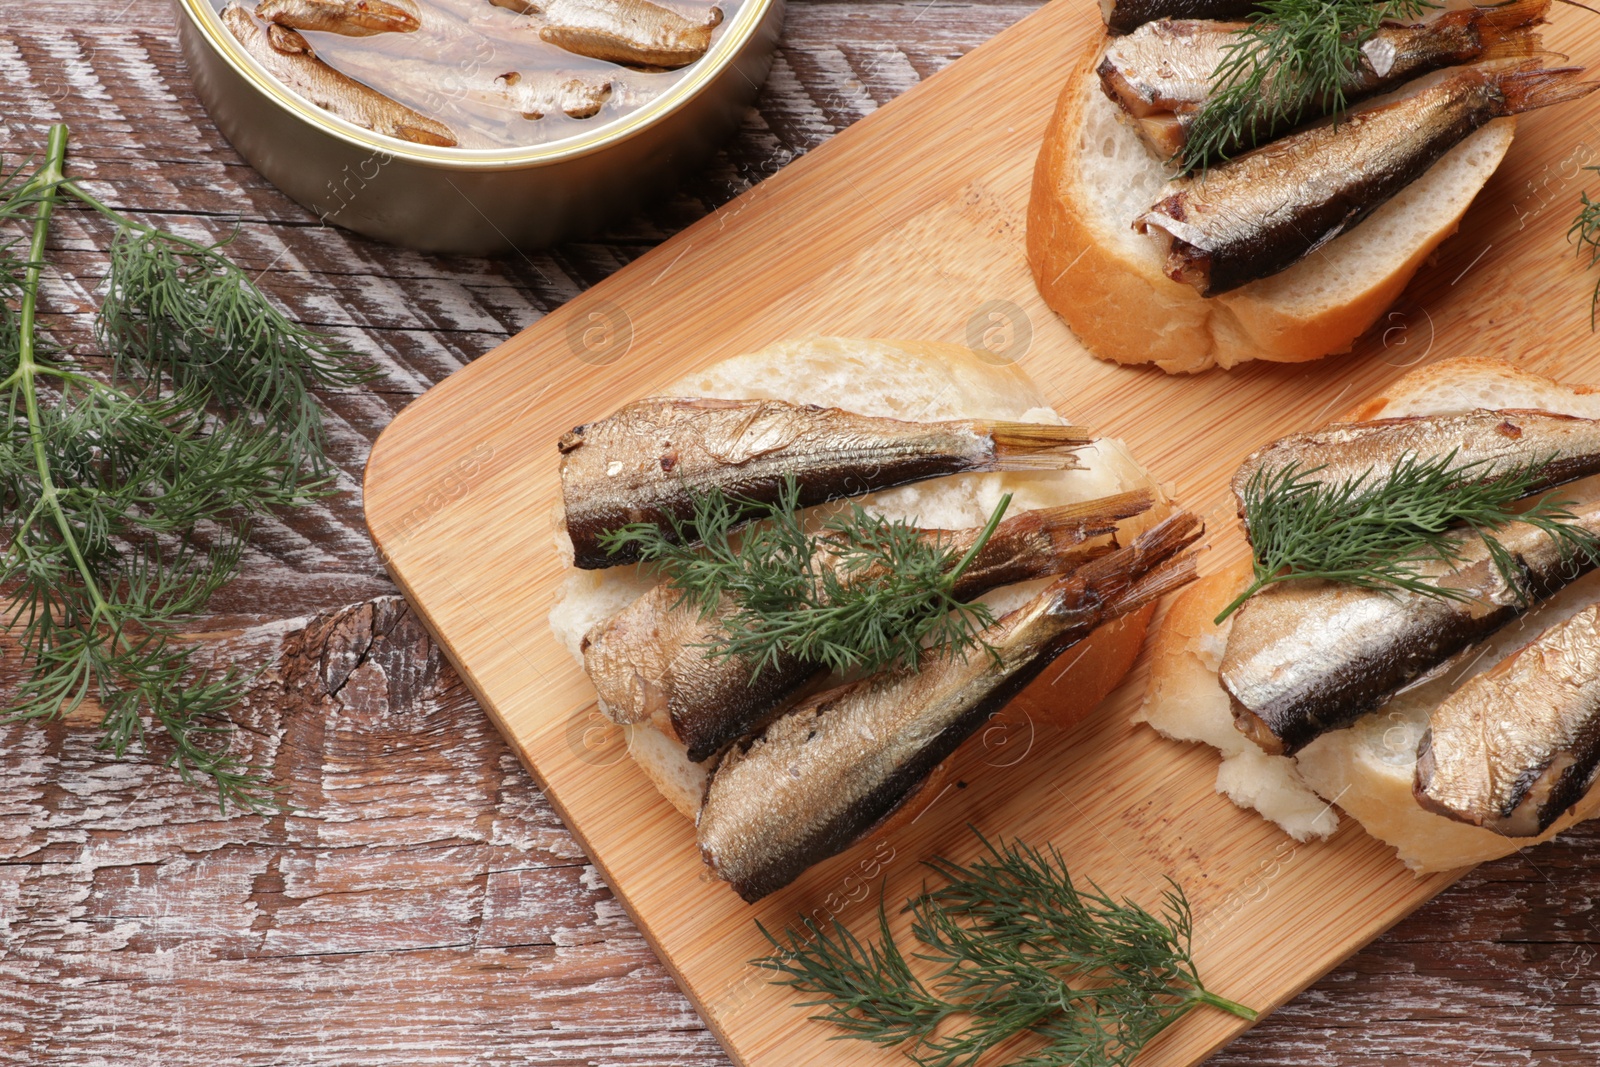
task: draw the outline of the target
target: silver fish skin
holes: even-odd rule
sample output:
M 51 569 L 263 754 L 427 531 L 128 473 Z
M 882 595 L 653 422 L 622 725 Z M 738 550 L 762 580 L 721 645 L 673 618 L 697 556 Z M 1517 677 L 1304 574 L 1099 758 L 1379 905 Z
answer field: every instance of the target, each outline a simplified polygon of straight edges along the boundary
M 1111 34 L 1126 34 L 1149 22 L 1162 19 L 1202 20 L 1228 20 L 1242 18 L 1259 9 L 1258 0 L 1100 0 L 1103 19 Z
M 1420 739 L 1413 795 L 1428 810 L 1511 837 L 1531 837 L 1544 831 L 1588 792 L 1600 763 L 1600 605 L 1592 605 L 1546 630 L 1538 638 L 1490 670 L 1471 678 L 1431 712 L 1429 728 Z
M 723 635 L 722 619 L 733 607 L 730 600 L 712 614 L 703 614 L 668 583 L 662 583 L 583 638 L 584 669 L 595 686 L 602 711 L 616 722 L 630 724 L 654 719 L 686 746 L 690 760 L 702 762 L 755 727 L 764 717 L 820 673 L 818 665 L 787 655 L 757 671 L 747 657 L 719 657 L 712 651 Z M 1153 502 L 1149 492 L 1137 491 L 1102 500 L 1021 514 L 1004 520 L 956 583 L 954 595 L 967 600 L 1001 586 L 1067 572 L 1113 549 L 1104 539 L 1114 534 L 1118 522 L 1149 509 Z M 975 543 L 982 528 L 956 531 L 926 530 L 925 536 L 960 556 Z
M 1585 556 L 1564 557 L 1559 546 L 1545 533 L 1525 523 L 1509 523 L 1494 533 L 1513 558 L 1519 580 L 1515 587 L 1506 584 L 1481 537 L 1467 532 L 1456 536 L 1465 561 L 1453 571 L 1434 561 L 1418 568 L 1440 585 L 1461 591 L 1471 599 L 1460 601 L 1318 581 L 1287 582 L 1265 588 L 1249 599 L 1235 614 L 1219 673 L 1240 730 L 1268 752 L 1292 754 L 1325 732 L 1348 726 L 1415 680 L 1475 642 L 1488 636 L 1594 567 L 1595 561 Z M 1577 527 L 1600 535 L 1600 502 L 1573 509 Z
M 1097 70 L 1103 89 L 1161 158 L 1180 157 L 1195 117 L 1213 97 L 1212 74 L 1240 41 L 1247 23 L 1194 20 L 1165 20 L 1147 23 L 1128 35 L 1109 40 Z M 1423 73 L 1484 58 L 1528 54 L 1536 48 L 1529 25 L 1544 18 L 1551 0 L 1517 0 L 1508 4 L 1452 11 L 1421 25 L 1382 26 L 1363 44 L 1361 63 L 1345 77 L 1341 92 L 1347 104 L 1390 90 Z M 1303 115 L 1279 118 L 1264 111 L 1247 128 L 1253 137 L 1221 146 L 1221 155 L 1232 156 L 1271 139 L 1297 123 L 1317 118 L 1333 110 L 1331 99 L 1311 102 Z
M 422 25 L 421 14 L 413 0 L 261 0 L 254 11 L 257 17 L 295 30 L 327 32 L 347 36 L 365 36 L 393 32 L 407 33 L 417 31 Z
M 1201 534 L 1198 518 L 1179 513 L 1132 543 L 1058 580 L 1027 604 L 1001 619 L 983 634 L 999 661 L 981 649 L 956 659 L 927 661 L 920 671 L 885 673 L 800 702 L 747 745 L 731 750 L 713 775 L 697 823 L 697 838 L 704 861 L 746 901 L 753 902 L 791 883 L 806 867 L 839 853 L 872 829 L 918 789 L 933 769 L 1062 653 L 1102 624 L 1143 605 L 1194 578 L 1194 556 L 1178 554 Z
M 1337 423 L 1322 429 L 1285 436 L 1250 454 L 1237 470 L 1230 483 L 1243 516 L 1246 491 L 1259 472 L 1268 478 L 1294 465 L 1301 479 L 1330 485 L 1352 480 L 1359 489 L 1382 481 L 1405 456 L 1421 461 L 1440 461 L 1454 452 L 1453 465 L 1474 465 L 1472 477 L 1486 479 L 1507 468 L 1548 461 L 1530 492 L 1600 472 L 1600 421 L 1540 411 L 1513 409 L 1480 409 L 1456 414 L 1392 418 L 1353 423 Z
M 373 132 L 421 144 L 442 147 L 456 146 L 457 137 L 446 125 L 413 110 L 330 67 L 315 56 L 313 50 L 296 31 L 271 23 L 270 31 L 263 29 L 243 6 L 230 2 L 220 13 L 225 26 L 246 51 L 287 88 L 334 115 Z
M 774 401 L 653 398 L 632 403 L 607 418 L 573 428 L 558 443 L 567 529 L 579 568 L 595 569 L 638 561 L 636 551 L 606 552 L 598 538 L 631 523 L 652 523 L 670 535 L 673 521 L 692 522 L 695 494 L 713 490 L 766 504 L 776 500 L 790 476 L 799 484 L 801 508 L 935 477 L 977 471 L 1075 469 L 1074 450 L 1094 440 L 1085 428 L 1042 424 L 969 421 L 918 423 L 859 415 L 839 409 Z
M 1580 81 L 1580 68 L 1542 69 L 1535 63 L 1487 63 L 1449 69 L 1419 88 L 1407 86 L 1396 100 L 1384 98 L 1285 137 L 1170 185 L 1174 190 L 1133 223 L 1137 231 L 1158 237 L 1165 249 L 1165 273 L 1208 298 L 1278 273 L 1353 227 L 1417 178 L 1466 137 L 1494 119 L 1581 98 L 1597 86 Z

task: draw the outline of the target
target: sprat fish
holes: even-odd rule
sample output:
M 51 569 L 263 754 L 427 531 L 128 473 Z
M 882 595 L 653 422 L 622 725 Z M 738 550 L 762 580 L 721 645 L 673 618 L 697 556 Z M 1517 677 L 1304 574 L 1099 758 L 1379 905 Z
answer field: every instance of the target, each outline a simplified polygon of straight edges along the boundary
M 1198 114 L 1214 96 L 1213 73 L 1239 46 L 1248 24 L 1199 20 L 1149 22 L 1126 36 L 1109 41 L 1097 70 L 1103 89 L 1161 158 L 1180 157 Z M 1428 71 L 1484 59 L 1529 54 L 1536 46 L 1530 26 L 1548 13 L 1549 0 L 1517 0 L 1497 6 L 1456 10 L 1419 25 L 1381 27 L 1362 45 L 1360 65 L 1346 74 L 1341 88 L 1346 104 L 1390 90 Z M 1221 154 L 1228 157 L 1273 138 L 1298 122 L 1314 119 L 1332 110 L 1334 99 L 1311 100 L 1303 114 L 1279 115 L 1265 109 L 1241 117 L 1240 137 L 1219 147 Z M 1268 74 L 1262 92 L 1269 93 L 1272 75 Z
M 655 719 L 687 748 L 690 760 L 703 761 L 748 731 L 763 717 L 819 673 L 819 666 L 788 655 L 758 671 L 747 658 L 717 655 L 714 648 L 722 637 L 722 612 L 733 610 L 731 602 L 709 616 L 681 600 L 681 592 L 664 582 L 585 637 L 583 644 L 584 667 L 597 689 L 602 710 L 615 721 L 629 724 Z M 1118 521 L 1143 512 L 1153 504 L 1149 492 L 1139 491 L 1101 500 L 1026 513 L 1005 519 L 963 572 L 952 592 L 965 601 L 1001 586 L 1067 572 L 1112 549 L 1103 539 L 1116 531 Z M 923 534 L 960 558 L 976 541 L 982 528 L 955 531 L 928 530 Z
M 697 839 L 705 862 L 747 901 L 754 901 L 792 882 L 806 868 L 843 850 L 884 819 L 919 788 L 931 770 L 1066 650 L 1104 623 L 1138 608 L 1194 578 L 1194 556 L 1180 554 L 1201 532 L 1198 518 L 1181 512 L 1122 548 L 1060 578 L 1023 607 L 1003 617 L 982 634 L 994 654 L 979 648 L 956 658 L 925 663 L 920 671 L 886 673 L 801 701 L 747 745 L 733 747 L 713 775 L 697 823 Z
M 439 66 L 374 54 L 369 56 L 353 55 L 345 57 L 344 66 L 353 75 L 374 80 L 383 76 L 402 78 L 419 93 L 418 102 L 424 107 L 441 110 L 453 101 L 471 100 L 533 120 L 561 113 L 573 118 L 591 118 L 614 100 L 632 105 L 642 102 L 649 93 L 626 89 L 608 74 L 592 71 L 531 70 L 500 73 L 477 69 L 478 63 L 464 62 L 451 66 Z
M 558 441 L 567 529 L 578 568 L 594 569 L 638 561 L 636 548 L 608 554 L 600 537 L 634 522 L 654 524 L 671 536 L 674 522 L 691 523 L 697 495 L 713 490 L 759 503 L 775 502 L 789 477 L 799 486 L 799 508 L 945 475 L 979 471 L 1070 469 L 1078 466 L 1073 452 L 1094 439 L 1084 428 L 1027 423 L 962 421 L 917 423 L 776 401 L 657 398 L 638 401 L 604 419 L 576 427 Z
M 1600 758 L 1600 605 L 1592 605 L 1548 629 L 1532 642 L 1491 669 L 1468 680 L 1431 712 L 1429 727 L 1419 743 L 1414 789 L 1415 796 L 1426 809 L 1509 836 L 1534 836 L 1542 832 L 1590 790 Z
M 677 10 L 645 0 L 494 0 L 495 4 L 530 16 L 542 40 L 575 54 L 635 67 L 675 69 L 697 61 L 709 49 L 712 31 L 722 22 L 722 9 L 710 5 L 698 18 L 690 17 Z
M 365 36 L 393 32 L 406 33 L 418 31 L 422 24 L 421 14 L 413 0 L 261 0 L 254 11 L 257 17 L 295 30 L 328 32 L 348 36 Z
M 1352 483 L 1358 490 L 1381 482 L 1402 458 L 1411 457 L 1420 462 L 1440 462 L 1453 455 L 1452 466 L 1467 468 L 1464 478 L 1486 479 L 1506 469 L 1537 467 L 1539 472 L 1530 492 L 1600 472 L 1600 420 L 1529 410 L 1480 409 L 1454 414 L 1406 417 L 1338 424 L 1281 438 L 1249 455 L 1230 483 L 1243 513 L 1246 490 L 1258 474 L 1267 478 L 1294 466 L 1297 479 L 1329 484 Z
M 328 66 L 316 57 L 311 47 L 298 32 L 273 22 L 264 30 L 240 4 L 230 3 L 220 12 L 223 22 L 245 50 L 275 77 L 310 102 L 351 123 L 374 132 L 425 145 L 448 147 L 458 144 L 455 134 L 445 125 L 415 111 Z
M 618 90 L 612 78 L 586 72 L 542 71 L 512 72 L 497 76 L 480 85 L 468 85 L 467 90 L 485 103 L 511 110 L 529 119 L 538 119 L 550 114 L 561 113 L 573 118 L 587 118 L 596 115 Z
M 1457 591 L 1465 600 L 1445 599 L 1397 590 L 1375 590 L 1325 581 L 1293 581 L 1267 587 L 1249 599 L 1234 616 L 1219 674 L 1240 730 L 1269 752 L 1292 754 L 1324 732 L 1348 726 L 1412 682 L 1500 628 L 1594 567 L 1596 560 L 1565 551 L 1545 532 L 1527 523 L 1509 523 L 1492 533 L 1511 556 L 1517 581 L 1508 585 L 1482 537 L 1465 531 L 1455 537 L 1463 561 L 1455 569 L 1435 560 L 1418 566 L 1419 571 L 1440 586 Z M 1600 502 L 1573 510 L 1576 527 L 1600 535 Z
M 1542 68 L 1535 63 L 1485 63 L 1449 69 L 1396 99 L 1380 100 L 1285 137 L 1172 184 L 1173 190 L 1136 221 L 1135 228 L 1161 240 L 1167 276 L 1191 286 L 1202 296 L 1213 296 L 1280 272 L 1353 227 L 1420 176 L 1463 139 L 1492 120 L 1578 99 L 1595 90 L 1595 83 L 1582 82 L 1580 68 Z

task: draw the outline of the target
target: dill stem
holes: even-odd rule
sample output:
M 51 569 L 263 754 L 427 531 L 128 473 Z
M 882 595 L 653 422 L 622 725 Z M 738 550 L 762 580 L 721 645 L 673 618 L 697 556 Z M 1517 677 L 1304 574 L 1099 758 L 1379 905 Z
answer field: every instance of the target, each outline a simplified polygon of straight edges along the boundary
M 97 616 L 114 626 L 113 615 L 83 554 L 71 525 L 62 509 L 46 451 L 35 383 L 35 376 L 44 372 L 35 359 L 36 311 L 50 220 L 64 176 L 64 162 L 69 131 L 65 124 L 55 124 L 50 127 L 45 162 L 31 183 L 43 189 L 35 214 L 19 311 L 18 386 L 22 392 L 28 423 L 28 431 L 41 488 L 41 499 L 50 509 L 63 542 L 84 582 Z
M 1214 625 L 1219 625 L 1238 609 L 1252 596 L 1274 580 L 1270 578 L 1265 579 L 1256 578 L 1231 602 L 1216 617 L 1213 622 Z
M 60 187 L 85 205 L 116 223 L 129 226 L 147 233 L 157 232 L 155 227 L 126 217 L 84 189 L 76 183 L 68 180 L 61 176 L 58 181 Z M 193 243 L 179 237 L 182 243 L 193 245 Z
M 1219 996 L 1199 987 L 1195 987 L 1188 996 L 1196 1004 L 1204 1004 L 1221 1010 L 1245 1020 L 1253 1022 L 1258 1019 L 1259 1013 L 1245 1005 Z
M 171 232 L 161 230 L 156 226 L 128 217 L 105 203 L 76 183 L 61 176 L 57 183 L 60 188 L 91 209 L 102 215 L 116 225 L 152 235 L 157 235 L 171 243 L 196 252 L 204 252 L 212 247 L 201 241 L 193 240 Z
M 983 529 L 974 543 L 947 576 L 947 584 L 953 588 L 956 582 L 989 541 L 1000 523 L 1012 500 L 1012 493 L 1005 493 Z

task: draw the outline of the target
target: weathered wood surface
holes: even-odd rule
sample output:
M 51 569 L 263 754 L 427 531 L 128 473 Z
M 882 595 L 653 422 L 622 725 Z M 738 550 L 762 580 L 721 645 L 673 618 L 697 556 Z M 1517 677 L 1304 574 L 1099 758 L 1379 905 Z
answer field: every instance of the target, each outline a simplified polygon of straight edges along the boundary
M 290 816 L 227 818 L 152 765 L 107 763 L 81 723 L 0 730 L 0 1062 L 67 1064 L 715 1064 L 727 1062 L 553 814 L 391 588 L 362 530 L 356 485 L 369 442 L 405 401 L 548 310 L 1033 9 L 1033 4 L 795 2 L 774 77 L 734 144 L 682 194 L 590 241 L 499 263 L 410 255 L 324 228 L 253 175 L 220 139 L 191 95 L 162 2 L 89 6 L 50 1 L 7 5 L 0 31 L 0 141 L 9 164 L 42 144 L 43 125 L 64 118 L 75 128 L 73 168 L 97 193 L 193 234 L 239 233 L 234 252 L 298 316 L 342 335 L 387 371 L 374 387 L 325 397 L 347 494 L 262 531 L 243 578 L 221 596 L 208 623 L 222 650 L 272 665 L 239 715 L 261 758 L 271 760 L 298 810 Z M 1594 901 L 1600 831 L 1582 830 L 1553 845 L 1479 870 L 1219 1056 L 1216 1064 L 1388 1064 L 1404 1057 L 1449 1064 L 1593 1063 L 1600 1039 Z M 88 346 L 86 323 L 107 234 L 100 222 L 67 212 L 53 254 L 73 275 L 50 288 L 50 327 L 62 341 Z

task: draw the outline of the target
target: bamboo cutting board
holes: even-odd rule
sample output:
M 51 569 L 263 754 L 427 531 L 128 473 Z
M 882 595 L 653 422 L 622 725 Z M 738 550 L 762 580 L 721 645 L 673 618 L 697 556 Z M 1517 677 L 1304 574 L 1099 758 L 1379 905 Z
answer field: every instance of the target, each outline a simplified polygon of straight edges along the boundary
M 1243 454 L 1274 435 L 1319 424 L 1421 362 L 1458 354 L 1500 355 L 1552 376 L 1600 384 L 1600 348 L 1588 327 L 1589 277 L 1562 238 L 1600 147 L 1595 106 L 1585 103 L 1525 117 L 1509 157 L 1442 252 L 1353 354 L 1298 366 L 1259 365 L 1185 379 L 1093 360 L 1037 297 L 1023 258 L 1023 227 L 1033 162 L 1056 89 L 1100 26 L 1094 3 L 1058 0 L 469 366 L 404 410 L 375 445 L 366 475 L 367 519 L 389 569 L 734 1059 L 749 1065 L 902 1063 L 899 1053 L 830 1038 L 746 962 L 765 951 L 754 920 L 779 928 L 804 913 L 866 929 L 880 880 L 893 904 L 921 885 L 920 859 L 936 853 L 967 859 L 975 846 L 967 828 L 1059 846 L 1078 873 L 1154 907 L 1170 874 L 1186 888 L 1196 914 L 1195 953 L 1209 988 L 1262 1009 L 1275 1008 L 1450 882 L 1448 875 L 1417 879 L 1348 820 L 1329 842 L 1300 845 L 1214 792 L 1216 761 L 1210 750 L 1174 743 L 1129 722 L 1144 690 L 1140 666 L 1088 722 L 1064 731 L 1042 717 L 1004 715 L 956 756 L 952 785 L 909 827 L 810 870 L 797 884 L 751 908 L 702 872 L 690 824 L 671 810 L 625 757 L 621 735 L 595 711 L 592 689 L 545 624 L 564 575 L 551 545 L 558 434 L 705 364 L 793 336 L 817 334 L 927 338 L 976 344 L 1021 360 L 1066 417 L 1118 437 L 1212 527 L 1211 570 L 1243 553 L 1225 487 Z M 1140 1063 L 1184 1066 L 1202 1060 L 1244 1026 L 1219 1012 L 1196 1012 L 1160 1038 Z M 1600 28 L 1560 5 L 1545 40 L 1587 66 L 1600 61 Z

